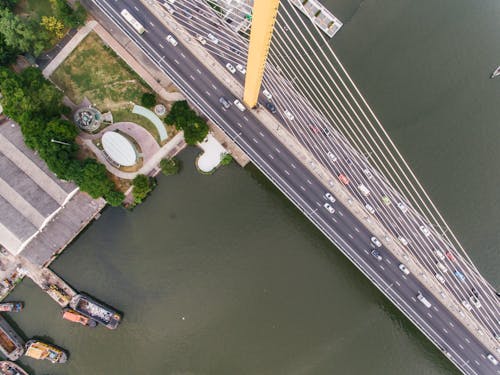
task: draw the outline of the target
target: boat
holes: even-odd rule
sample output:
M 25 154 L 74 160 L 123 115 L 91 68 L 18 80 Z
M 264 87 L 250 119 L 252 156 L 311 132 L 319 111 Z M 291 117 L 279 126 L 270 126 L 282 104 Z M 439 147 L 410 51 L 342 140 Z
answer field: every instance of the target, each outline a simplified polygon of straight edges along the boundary
M 498 66 L 493 72 L 490 77 L 490 78 L 494 78 L 500 75 L 500 66 Z
M 70 302 L 70 307 L 74 310 L 83 315 L 94 320 L 110 329 L 116 329 L 121 321 L 121 314 L 112 308 L 102 303 L 83 293 L 81 293 L 73 297 Z
M 65 308 L 62 310 L 63 314 L 63 319 L 65 319 L 72 322 L 79 323 L 85 326 L 92 327 L 96 327 L 98 323 L 94 320 L 70 308 Z
M 24 352 L 24 340 L 19 336 L 2 316 L 0 316 L 0 352 L 8 359 L 12 361 L 16 360 L 22 356 Z
M 4 303 L 0 303 L 0 312 L 21 312 L 24 307 L 24 306 L 23 302 L 2 302 Z
M 15 363 L 10 361 L 0 361 L 0 375 L 29 375 L 25 370 Z
M 32 358 L 39 360 L 48 360 L 53 363 L 63 363 L 67 361 L 67 354 L 64 350 L 57 347 L 53 345 L 48 344 L 38 340 L 29 340 L 26 344 L 26 350 L 25 355 Z

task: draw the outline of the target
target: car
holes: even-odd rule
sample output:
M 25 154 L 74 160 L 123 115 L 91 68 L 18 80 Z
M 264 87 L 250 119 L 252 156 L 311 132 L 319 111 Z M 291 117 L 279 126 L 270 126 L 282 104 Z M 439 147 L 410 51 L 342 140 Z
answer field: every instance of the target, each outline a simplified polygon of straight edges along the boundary
M 443 276 L 439 273 L 435 273 L 435 276 L 437 280 L 443 284 L 445 283 L 445 280 Z
M 399 265 L 399 269 L 406 275 L 409 275 L 410 273 L 409 269 L 403 264 L 402 263 Z
M 448 268 L 445 266 L 440 262 L 436 262 L 436 266 L 444 273 L 447 273 L 448 272 Z
M 263 89 L 262 94 L 269 100 L 273 99 L 272 98 L 272 95 L 267 89 Z
M 366 203 L 365 206 L 365 207 L 369 213 L 370 212 L 371 214 L 375 214 L 375 210 L 370 204 Z
M 236 107 L 242 112 L 246 110 L 245 106 L 237 99 L 236 98 L 233 102 Z
M 323 206 L 326 210 L 332 214 L 336 211 L 334 209 L 329 203 L 325 203 Z
M 315 126 L 314 125 L 310 125 L 309 127 L 312 132 L 316 134 L 318 134 L 319 133 L 319 129 Z
M 226 66 L 227 70 L 231 72 L 233 75 L 236 71 L 236 70 L 232 64 L 231 63 L 227 63 Z
M 360 184 L 359 186 L 358 184 L 358 188 L 363 195 L 367 197 L 370 195 L 370 191 L 364 184 Z
M 322 129 L 323 134 L 326 136 L 330 136 L 331 133 L 330 130 L 326 127 Z
M 385 195 L 383 195 L 381 199 L 384 204 L 388 206 L 391 205 L 392 202 L 391 201 L 389 197 Z
M 235 46 L 231 45 L 230 48 L 230 50 L 238 55 L 242 54 L 240 52 Z
M 488 360 L 496 366 L 497 364 L 498 366 L 498 360 L 490 353 L 488 353 L 487 356 L 486 356 Z
M 291 121 L 293 121 L 295 118 L 293 114 L 287 109 L 284 112 L 285 116 Z
M 377 259 L 378 261 L 382 261 L 382 257 L 379 251 L 375 249 L 374 248 L 371 252 L 371 255 Z
M 422 233 L 427 237 L 429 237 L 431 234 L 428 228 L 424 225 L 420 225 L 419 228 Z
M 406 213 L 408 211 L 408 207 L 402 202 L 398 202 L 397 205 L 400 210 L 404 213 Z
M 265 103 L 265 107 L 273 114 L 277 112 L 276 106 L 272 103 L 268 101 L 266 102 Z
M 226 109 L 230 108 L 230 104 L 231 105 L 229 101 L 225 98 L 220 96 L 219 101 L 225 109 Z
M 469 301 L 477 308 L 481 308 L 482 306 L 482 305 L 476 296 L 472 295 L 469 297 Z
M 165 3 L 162 3 L 162 6 L 166 8 L 166 9 L 170 14 L 174 14 L 175 12 L 174 8 L 169 4 L 167 2 L 163 2 Z
M 398 239 L 401 243 L 402 244 L 405 246 L 409 245 L 408 244 L 408 242 L 403 236 L 399 235 L 401 236 L 398 236 Z
M 453 273 L 457 279 L 463 282 L 465 281 L 465 275 L 461 272 L 459 270 L 455 270 Z
M 381 242 L 374 236 L 372 236 L 371 239 L 371 241 L 375 246 L 380 247 L 382 246 Z
M 211 33 L 210 32 L 207 36 L 209 40 L 210 39 L 214 44 L 218 44 L 219 42 L 219 40 Z
M 171 34 L 167 35 L 166 40 L 171 44 L 174 46 L 177 46 L 178 44 L 178 43 L 175 38 L 171 35 L 169 35 Z
M 339 174 L 338 177 L 341 182 L 345 185 L 348 185 L 350 181 L 344 174 Z
M 196 39 L 203 45 L 204 45 L 208 42 L 207 41 L 203 36 L 199 35 Z
M 472 305 L 466 300 L 462 300 L 462 305 L 469 311 L 473 310 L 472 309 Z
M 237 70 L 242 74 L 246 74 L 246 68 L 241 64 L 237 64 L 236 67 Z
M 363 172 L 368 179 L 372 179 L 373 177 L 373 175 L 369 169 L 364 169 Z
M 334 162 L 336 162 L 338 160 L 336 156 L 330 151 L 328 151 L 327 154 L 330 159 Z
M 454 255 L 450 251 L 446 251 L 446 254 L 445 254 L 447 258 L 451 261 L 456 262 L 456 259 Z
M 183 12 L 184 16 L 188 19 L 192 19 L 193 16 L 192 15 L 188 10 L 183 10 Z
M 439 259 L 444 260 L 444 255 L 442 251 L 438 249 L 434 249 L 434 254 L 436 254 L 436 255 Z
M 325 194 L 326 200 L 327 198 L 330 202 L 335 203 L 336 199 L 334 198 L 330 192 L 326 192 Z

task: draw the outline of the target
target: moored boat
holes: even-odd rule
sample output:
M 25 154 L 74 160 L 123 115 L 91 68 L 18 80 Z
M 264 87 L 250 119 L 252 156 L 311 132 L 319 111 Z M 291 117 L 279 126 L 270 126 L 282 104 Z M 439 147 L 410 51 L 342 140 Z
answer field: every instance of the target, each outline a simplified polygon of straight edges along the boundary
M 48 360 L 53 363 L 62 363 L 66 362 L 67 358 L 67 354 L 64 350 L 53 345 L 48 344 L 38 340 L 29 340 L 26 344 L 26 350 L 25 355 L 32 358 L 40 360 Z
M 498 66 L 493 72 L 490 77 L 490 78 L 494 78 L 500 75 L 500 66 Z
M 98 301 L 87 295 L 82 293 L 75 296 L 70 302 L 70 307 L 79 313 L 94 320 L 110 329 L 115 329 L 121 321 L 121 315 L 114 309 Z
M 17 364 L 13 362 L 9 361 L 0 361 L 0 375 L 29 375 L 28 373 Z
M 24 340 L 19 336 L 2 316 L 0 316 L 0 352 L 8 359 L 14 361 L 23 355 L 24 351 Z
M 97 326 L 97 322 L 94 320 L 70 308 L 65 308 L 62 310 L 63 314 L 63 319 L 65 319 L 72 322 L 79 323 L 85 326 L 92 327 L 93 327 Z
M 3 302 L 1 303 L 0 304 L 0 312 L 21 312 L 24 307 L 24 306 L 23 302 Z

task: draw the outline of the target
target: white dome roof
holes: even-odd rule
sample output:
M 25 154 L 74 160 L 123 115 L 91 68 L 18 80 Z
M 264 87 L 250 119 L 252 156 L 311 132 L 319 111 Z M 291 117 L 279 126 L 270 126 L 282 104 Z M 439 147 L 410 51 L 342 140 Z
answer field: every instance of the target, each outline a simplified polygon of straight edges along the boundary
M 130 141 L 119 133 L 112 131 L 108 131 L 103 135 L 101 140 L 104 150 L 108 156 L 118 164 L 122 166 L 132 166 L 136 164 L 137 160 L 137 155 L 134 147 Z

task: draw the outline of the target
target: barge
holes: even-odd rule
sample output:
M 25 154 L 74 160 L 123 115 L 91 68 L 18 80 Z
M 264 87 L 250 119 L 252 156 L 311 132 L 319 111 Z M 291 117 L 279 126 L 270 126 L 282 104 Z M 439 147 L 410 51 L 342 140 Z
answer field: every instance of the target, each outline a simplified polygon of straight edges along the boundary
M 25 355 L 32 358 L 39 360 L 47 360 L 53 363 L 65 363 L 67 360 L 67 355 L 66 351 L 53 345 L 48 344 L 38 340 L 29 340 L 26 344 L 26 350 Z
M 121 321 L 121 314 L 112 308 L 102 303 L 83 293 L 81 293 L 72 298 L 70 302 L 70 307 L 77 312 L 91 319 L 92 319 L 110 329 L 116 329 Z
M 23 302 L 3 302 L 1 303 L 0 304 L 0 312 L 21 312 L 24 307 L 24 306 Z
M 0 351 L 8 360 L 14 361 L 21 357 L 24 353 L 24 340 L 19 336 L 2 316 L 0 316 Z
M 0 375 L 29 375 L 25 370 L 15 363 L 10 361 L 0 361 Z
M 63 319 L 73 322 L 78 323 L 84 326 L 92 327 L 96 327 L 98 323 L 94 320 L 70 308 L 64 308 L 62 311 L 62 315 Z

